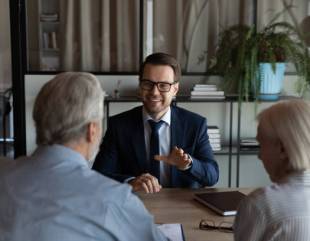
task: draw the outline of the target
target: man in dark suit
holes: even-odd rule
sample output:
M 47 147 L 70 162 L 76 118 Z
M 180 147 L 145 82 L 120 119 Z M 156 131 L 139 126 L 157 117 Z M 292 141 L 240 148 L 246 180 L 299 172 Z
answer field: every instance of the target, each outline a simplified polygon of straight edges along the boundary
M 127 182 L 132 186 L 134 191 L 143 190 L 148 193 L 158 192 L 162 187 L 188 187 L 195 188 L 214 185 L 218 180 L 219 174 L 218 165 L 214 159 L 207 132 L 207 122 L 205 118 L 199 115 L 178 107 L 171 106 L 172 99 L 178 92 L 181 72 L 180 67 L 175 58 L 170 55 L 162 53 L 155 53 L 148 56 L 140 68 L 139 77 L 139 92 L 144 105 L 109 118 L 108 128 L 94 163 L 93 169 L 121 182 Z

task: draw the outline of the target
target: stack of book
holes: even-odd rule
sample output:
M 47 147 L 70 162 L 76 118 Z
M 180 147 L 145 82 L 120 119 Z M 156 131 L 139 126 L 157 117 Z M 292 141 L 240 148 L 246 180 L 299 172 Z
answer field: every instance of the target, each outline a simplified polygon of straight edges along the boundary
M 196 84 L 193 88 L 191 92 L 191 99 L 223 99 L 225 98 L 224 91 L 222 91 L 218 90 L 216 85 L 210 84 Z
M 209 141 L 212 149 L 214 151 L 220 151 L 221 149 L 221 144 L 220 131 L 218 127 L 216 126 L 208 126 L 208 130 L 207 132 L 209 137 Z
M 40 20 L 43 22 L 54 22 L 58 21 L 58 14 L 56 13 L 44 13 L 46 14 L 41 14 L 40 16 Z
M 257 151 L 259 148 L 259 144 L 255 138 L 244 138 L 246 139 L 241 139 L 240 144 L 240 148 L 241 150 L 252 151 Z

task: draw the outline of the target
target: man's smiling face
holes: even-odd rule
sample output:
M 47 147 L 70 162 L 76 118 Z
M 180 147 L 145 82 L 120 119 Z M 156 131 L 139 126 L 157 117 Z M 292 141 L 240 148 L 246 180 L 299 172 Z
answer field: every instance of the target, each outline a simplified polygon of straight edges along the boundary
M 173 69 L 168 65 L 160 65 L 146 64 L 144 68 L 142 80 L 148 80 L 152 82 L 163 82 L 167 83 L 172 84 L 170 90 L 166 92 L 160 92 L 155 84 L 152 90 L 147 90 L 140 88 L 140 93 L 144 107 L 148 113 L 155 119 L 160 119 L 167 111 L 172 101 L 173 96 L 177 94 L 179 87 L 179 83 L 174 83 L 175 79 L 175 75 Z

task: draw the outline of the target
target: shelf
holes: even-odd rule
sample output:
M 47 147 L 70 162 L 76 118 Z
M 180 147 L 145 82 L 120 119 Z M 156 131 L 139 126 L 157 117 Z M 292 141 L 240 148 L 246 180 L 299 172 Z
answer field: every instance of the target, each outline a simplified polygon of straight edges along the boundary
M 225 96 L 225 99 L 207 99 L 203 98 L 199 99 L 193 99 L 192 100 L 190 96 L 184 96 L 180 95 L 173 99 L 173 102 L 180 102 L 178 103 L 187 102 L 195 102 L 193 103 L 202 102 L 200 103 L 207 102 L 238 102 L 238 97 L 235 95 L 229 95 Z M 115 98 L 111 96 L 105 97 L 105 101 L 110 102 L 138 102 L 142 100 L 137 96 L 120 96 L 119 98 Z M 261 101 L 258 101 L 258 103 L 263 102 L 276 102 L 280 100 L 281 100 L 297 99 L 301 97 L 293 96 L 281 96 L 280 95 L 279 100 L 273 101 L 269 101 L 265 100 Z M 254 98 L 250 98 L 248 102 L 254 102 L 255 102 Z M 246 103 L 248 103 L 247 102 L 243 101 Z
M 59 49 L 55 49 L 50 48 L 46 49 L 40 49 L 40 52 L 45 53 L 59 54 L 60 50 Z
M 225 98 L 214 99 L 210 98 L 191 98 L 191 96 L 182 96 L 180 95 L 175 98 L 176 101 L 181 103 L 184 102 L 193 102 L 197 103 L 202 102 L 226 102 L 237 101 L 237 98 L 234 96 L 225 96 Z
M 57 25 L 61 23 L 58 21 L 46 21 L 40 20 L 40 23 L 43 24 L 53 24 Z
M 249 150 L 243 150 L 241 148 L 239 154 L 242 155 L 257 155 L 259 153 L 259 149 Z
M 178 96 L 172 100 L 174 101 L 172 102 L 180 102 L 178 103 L 187 102 L 228 102 L 237 101 L 237 98 L 233 97 L 226 96 L 226 98 L 224 99 L 191 99 L 190 96 Z M 105 102 L 140 102 L 141 100 L 142 99 L 137 96 L 120 96 L 119 98 L 115 98 L 111 96 L 109 96 L 105 98 Z
M 227 155 L 231 154 L 229 152 L 229 147 L 227 146 L 222 146 L 222 150 L 218 151 L 213 151 L 213 154 L 216 155 Z M 232 154 L 236 153 L 236 148 L 233 148 L 232 150 Z

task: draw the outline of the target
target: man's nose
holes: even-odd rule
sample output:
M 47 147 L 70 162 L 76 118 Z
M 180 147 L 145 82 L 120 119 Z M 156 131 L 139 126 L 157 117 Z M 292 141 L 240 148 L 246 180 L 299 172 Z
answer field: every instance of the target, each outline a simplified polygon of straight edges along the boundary
M 154 83 L 152 90 L 150 91 L 154 94 L 159 94 L 160 92 L 157 85 L 155 84 Z

